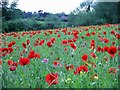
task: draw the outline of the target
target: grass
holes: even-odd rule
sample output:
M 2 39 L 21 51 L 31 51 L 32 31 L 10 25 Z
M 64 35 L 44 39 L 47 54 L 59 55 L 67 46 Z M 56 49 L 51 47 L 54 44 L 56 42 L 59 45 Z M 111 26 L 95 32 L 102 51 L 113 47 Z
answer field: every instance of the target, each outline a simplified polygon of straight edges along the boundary
M 97 49 L 98 46 L 102 47 L 107 46 L 109 47 L 112 46 L 112 42 L 115 42 L 114 46 L 118 47 L 118 40 L 115 36 L 110 33 L 112 29 L 113 30 L 117 33 L 118 32 L 117 28 L 119 27 L 112 24 L 108 25 L 110 26 L 105 25 L 97 26 L 92 26 L 84 27 L 84 26 L 72 28 L 67 28 L 67 33 L 70 32 L 71 34 L 74 30 L 79 32 L 78 35 L 78 39 L 74 42 L 73 42 L 76 46 L 76 50 L 73 50 L 73 48 L 71 48 L 69 44 L 67 45 L 61 45 L 62 40 L 67 40 L 72 39 L 74 38 L 73 34 L 67 35 L 69 34 L 65 34 L 61 31 L 65 29 L 55 29 L 51 30 L 53 34 L 49 34 L 49 30 L 45 31 L 39 31 L 42 33 L 38 34 L 38 31 L 31 31 L 28 32 L 29 34 L 25 34 L 24 36 L 21 35 L 25 32 L 19 32 L 17 33 L 17 37 L 13 37 L 15 33 L 12 35 L 8 35 L 0 34 L 3 36 L 2 39 L 2 48 L 8 47 L 7 45 L 11 42 L 15 40 L 16 44 L 12 46 L 13 50 L 14 51 L 10 54 L 5 55 L 7 56 L 2 57 L 2 87 L 5 88 L 38 88 L 68 88 L 117 88 L 118 86 L 118 72 L 116 74 L 112 73 L 108 73 L 109 68 L 114 68 L 118 71 L 118 51 L 112 59 L 111 58 L 108 52 L 98 52 Z M 40 58 L 30 59 L 30 64 L 24 66 L 18 65 L 15 71 L 10 71 L 10 67 L 8 65 L 7 60 L 12 60 L 19 63 L 20 53 L 22 50 L 26 50 L 27 52 L 23 54 L 22 58 L 23 57 L 27 57 L 29 53 L 30 49 L 30 47 L 36 52 L 40 54 Z M 88 59 L 87 63 L 88 63 L 87 69 L 88 67 L 88 73 L 82 72 L 79 74 L 75 75 L 74 72 L 76 68 L 77 67 L 81 65 L 87 65 L 82 60 L 82 58 L 81 58 L 83 54 L 87 54 L 88 55 Z M 58 84 L 49 86 L 45 79 L 46 79 L 46 75 L 50 73 L 58 73 Z M 35 46 L 34 47 L 35 42 L 39 37 L 41 40 L 45 40 L 44 45 L 40 46 L 41 45 Z M 111 41 L 108 43 L 104 43 L 98 39 L 98 32 L 102 38 L 107 38 Z M 52 47 L 48 47 L 46 43 L 51 40 L 49 39 L 51 38 L 55 38 L 56 40 Z M 70 64 L 74 65 L 74 69 L 70 71 L 66 70 L 65 65 L 69 65 Z M 22 43 L 22 42 L 26 42 L 27 39 L 31 40 L 30 41 L 30 45 L 27 45 L 27 48 L 23 48 Z M 95 40 L 95 49 L 93 50 L 90 49 L 90 44 L 91 40 Z M 61 65 L 56 66 L 55 68 L 53 64 L 54 61 L 59 61 Z M 96 59 L 90 56 L 90 52 L 94 52 L 95 53 L 97 57 Z M 41 62 L 45 57 L 49 60 L 47 64 Z M 30 38 L 30 33 L 36 32 L 37 33 Z M 89 37 L 87 37 L 86 34 L 88 32 L 92 35 Z M 105 61 L 104 58 L 105 56 L 108 57 L 108 61 Z M 96 67 L 92 66 L 91 62 L 95 63 Z M 91 34 L 94 30 L 96 34 L 94 35 Z M 57 36 L 59 33 L 61 36 L 59 39 Z M 103 34 L 103 31 L 106 31 L 106 35 Z M 97 77 L 92 76 L 97 73 Z M 9 43 L 5 45 L 4 46 L 4 42 Z M 64 48 L 67 48 L 67 51 L 64 51 Z M 82 34 L 84 37 L 84 39 L 81 38 Z M 18 39 L 19 34 L 20 35 L 20 39 Z M 88 31 L 86 31 L 86 28 L 88 28 Z M 102 28 L 99 31 L 98 28 Z M 43 33 L 45 33 L 46 31 L 47 35 Z M 58 58 L 61 60 L 56 60 Z M 82 30 L 82 32 L 79 31 Z M 90 78 L 93 77 L 93 79 Z M 20 48 L 15 48 L 18 47 Z

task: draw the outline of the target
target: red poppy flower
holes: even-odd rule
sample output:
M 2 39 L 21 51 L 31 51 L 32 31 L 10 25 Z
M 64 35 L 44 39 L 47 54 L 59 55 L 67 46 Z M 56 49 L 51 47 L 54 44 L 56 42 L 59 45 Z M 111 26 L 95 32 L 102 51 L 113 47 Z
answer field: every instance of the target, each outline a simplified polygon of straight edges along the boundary
M 55 40 L 55 38 L 50 38 L 50 41 L 53 43 L 55 43 L 56 38 Z
M 52 42 L 48 41 L 50 42 L 47 42 L 47 46 L 50 47 L 52 47 Z
M 116 34 L 116 38 L 119 39 L 120 39 L 120 34 Z
M 12 60 L 7 60 L 8 66 L 10 66 L 14 63 L 13 62 Z
M 82 66 L 78 66 L 75 71 L 74 74 L 80 74 L 81 71 L 88 72 L 88 68 L 84 65 L 80 65 Z
M 0 60 L 0 65 L 2 65 L 2 60 Z
M 82 39 L 84 39 L 84 36 L 81 36 Z
M 70 43 L 70 45 L 75 51 L 76 49 L 76 45 L 74 43 Z
M 117 51 L 117 48 L 115 46 L 111 46 L 108 48 L 108 52 L 112 58 L 113 58 Z
M 30 54 L 29 52 L 28 57 L 29 59 L 36 58 L 40 58 L 40 54 L 36 53 L 35 52 L 34 50 L 30 50 Z
M 13 48 L 11 47 L 8 47 L 7 49 L 8 51 L 6 52 L 11 53 L 13 52 Z
M 86 54 L 85 53 L 82 57 L 82 61 L 87 61 L 88 59 L 88 55 Z
M 109 39 L 107 38 L 103 38 L 102 41 L 104 43 L 109 43 Z
M 67 51 L 67 48 L 64 48 L 64 51 Z
M 11 66 L 10 69 L 10 71 L 15 71 L 16 70 L 16 66 Z
M 58 74 L 56 73 L 57 74 L 50 73 L 52 74 L 47 74 L 46 77 L 46 82 L 47 82 L 49 86 L 54 84 L 58 84 Z
M 76 42 L 77 38 L 76 37 L 71 40 L 74 42 Z
M 92 35 L 95 35 L 95 32 L 92 32 Z
M 85 31 L 88 31 L 90 29 L 86 28 Z
M 40 54 L 36 53 L 35 57 L 36 55 L 36 58 L 40 58 Z
M 99 30 L 101 30 L 100 26 L 98 29 Z
M 108 73 L 110 74 L 111 73 L 116 74 L 116 68 L 109 68 Z
M 97 48 L 98 53 L 99 52 L 101 51 L 101 47 L 99 45 Z
M 39 44 L 40 45 L 44 45 L 44 40 L 41 40 Z
M 9 47 L 11 47 L 17 43 L 13 41 L 9 43 L 8 46 Z
M 19 60 L 19 64 L 22 66 L 24 66 L 30 63 L 30 59 L 28 58 L 20 58 Z
M 62 44 L 67 45 L 68 41 L 66 40 L 62 40 Z
M 59 34 L 56 36 L 59 38 L 62 36 Z
M 86 36 L 90 37 L 90 33 L 86 33 Z
M 68 42 L 69 43 L 73 42 L 73 40 L 71 39 L 69 39 Z
M 72 34 L 70 33 L 72 32 L 68 32 L 68 35 Z
M 28 38 L 26 41 L 27 46 L 28 45 L 30 44 L 30 40 Z
M 105 46 L 103 47 L 104 51 L 108 51 L 109 46 L 108 48 L 108 46 Z
M 14 44 L 10 43 L 9 42 L 8 47 L 12 47 L 12 45 Z
M 118 50 L 120 50 L 120 46 L 118 46 Z
M 52 31 L 46 31 L 49 32 L 51 35 L 52 33 Z
M 116 42 L 112 42 L 112 45 L 116 44 L 114 43 Z
M 23 48 L 26 48 L 26 45 L 23 41 L 22 44 Z
M 65 65 L 66 70 L 68 70 L 69 71 L 74 69 L 74 65 Z
M 72 34 L 74 35 L 72 36 L 76 36 L 80 33 L 76 30 L 73 30 Z
M 16 66 L 17 67 L 18 66 L 18 62 L 13 62 L 12 66 Z
M 94 58 L 96 58 L 96 54 L 93 52 L 91 52 L 90 55 Z
M 106 35 L 106 31 L 103 31 L 103 34 Z
M 115 31 L 113 30 L 112 29 L 111 34 L 115 35 Z
M 95 48 L 95 41 L 93 40 L 91 40 L 90 47 L 93 51 Z
M 60 63 L 59 61 L 54 61 L 53 63 L 56 68 Z
M 11 42 L 13 46 L 14 45 L 17 43 L 13 41 Z

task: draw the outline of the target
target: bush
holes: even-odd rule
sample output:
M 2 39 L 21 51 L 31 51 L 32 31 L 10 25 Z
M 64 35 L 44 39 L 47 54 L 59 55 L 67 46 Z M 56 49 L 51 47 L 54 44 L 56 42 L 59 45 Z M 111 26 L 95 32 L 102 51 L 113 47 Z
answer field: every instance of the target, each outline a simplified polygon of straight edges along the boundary
M 2 32 L 10 32 L 15 31 L 13 32 L 24 31 L 34 30 L 49 29 L 60 28 L 67 27 L 67 23 L 65 23 L 61 21 L 62 22 L 58 21 L 57 22 L 51 21 L 52 22 L 48 21 L 40 21 L 33 19 L 21 19 L 17 20 L 12 20 L 4 22 L 3 21 L 2 30 L 3 28 Z
M 21 31 L 25 30 L 25 23 L 21 20 L 15 20 L 13 21 L 9 21 L 3 22 L 2 27 L 2 32 L 8 32 L 17 31 Z
M 107 22 L 107 20 L 102 18 L 101 19 L 97 19 L 95 23 L 93 24 L 99 24 L 97 25 L 102 24 L 108 23 Z

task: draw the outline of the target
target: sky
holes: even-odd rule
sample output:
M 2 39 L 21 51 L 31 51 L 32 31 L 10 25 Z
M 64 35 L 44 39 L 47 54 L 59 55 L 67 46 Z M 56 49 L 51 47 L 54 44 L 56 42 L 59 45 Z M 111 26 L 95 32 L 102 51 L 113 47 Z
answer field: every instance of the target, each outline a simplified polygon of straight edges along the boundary
M 80 2 L 84 1 L 82 0 L 19 0 L 18 2 L 18 6 L 17 7 L 23 11 L 27 11 L 26 12 L 30 11 L 34 12 L 35 10 L 37 12 L 39 10 L 43 10 L 43 12 L 58 13 L 66 12 L 64 13 L 68 14 L 72 11 L 76 9 L 80 4 Z M 9 0 L 12 1 L 14 0 Z

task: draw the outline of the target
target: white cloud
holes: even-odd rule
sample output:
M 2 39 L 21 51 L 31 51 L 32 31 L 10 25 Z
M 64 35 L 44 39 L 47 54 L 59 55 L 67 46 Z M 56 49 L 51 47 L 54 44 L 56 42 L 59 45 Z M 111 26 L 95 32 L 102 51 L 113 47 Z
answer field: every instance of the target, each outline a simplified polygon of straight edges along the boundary
M 80 2 L 84 1 L 82 0 L 19 0 L 18 4 L 18 8 L 19 8 L 24 11 L 24 10 L 27 11 L 32 11 L 32 12 L 36 11 L 37 12 L 39 10 L 43 10 L 44 12 L 59 13 L 63 12 L 67 13 L 71 13 L 69 12 L 73 10 L 80 5 Z

